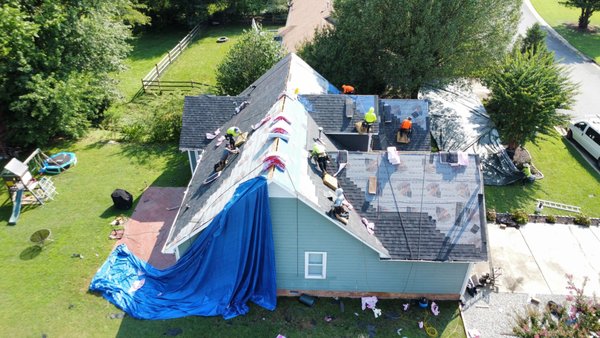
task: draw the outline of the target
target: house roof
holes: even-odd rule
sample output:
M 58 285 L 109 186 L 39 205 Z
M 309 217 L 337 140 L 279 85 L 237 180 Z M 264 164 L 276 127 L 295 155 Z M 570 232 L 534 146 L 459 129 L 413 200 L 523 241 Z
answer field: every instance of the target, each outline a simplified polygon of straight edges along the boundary
M 212 174 L 214 164 L 218 162 L 223 151 L 223 145 L 216 146 L 218 140 L 212 140 L 207 146 L 202 159 L 195 170 L 183 200 L 181 208 L 167 240 L 164 251 L 170 252 L 179 244 L 202 230 L 223 208 L 231 198 L 238 185 L 242 182 L 258 175 L 269 175 L 271 182 L 270 189 L 288 193 L 290 197 L 300 197 L 304 203 L 317 210 L 324 209 L 327 192 L 332 192 L 323 185 L 314 169 L 307 161 L 308 152 L 318 135 L 318 127 L 297 99 L 296 92 L 309 94 L 326 93 L 332 86 L 298 57 L 291 53 L 239 95 L 249 102 L 248 106 L 225 123 L 220 129 L 225 130 L 231 126 L 237 126 L 243 131 L 252 131 L 251 126 L 258 123 L 266 116 L 284 115 L 292 124 L 288 126 L 283 125 L 289 132 L 289 141 L 275 141 L 269 137 L 270 130 L 278 126 L 270 121 L 253 131 L 232 164 L 225 169 L 217 180 L 209 184 L 204 184 L 205 179 Z M 388 255 L 382 245 L 362 227 L 357 226 L 343 229 L 384 256 Z M 277 171 L 267 172 L 263 171 L 263 158 L 270 153 L 276 153 L 286 159 L 286 170 L 282 172 Z M 320 138 L 330 150 L 335 148 L 325 135 Z M 184 114 L 193 114 L 193 111 L 184 111 Z M 327 208 L 332 203 L 327 199 Z M 208 101 L 217 97 L 207 97 Z M 338 222 L 334 223 L 342 228 Z
M 206 137 L 206 133 L 213 133 L 233 117 L 235 110 L 245 99 L 244 97 L 237 97 L 206 95 L 201 95 L 197 96 L 185 96 L 182 121 L 182 126 L 179 145 L 181 151 L 190 150 L 202 150 L 212 141 Z M 225 130 L 220 130 L 223 135 Z
M 333 191 L 322 183 L 319 173 L 309 159 L 308 151 L 319 136 L 332 157 L 330 173 L 337 171 L 339 151 L 328 137 L 319 133 L 319 122 L 326 123 L 326 114 L 310 112 L 307 106 L 323 105 L 318 111 L 338 116 L 348 97 L 339 95 L 333 86 L 295 55 L 290 54 L 239 95 L 248 105 L 224 124 L 220 130 L 236 125 L 246 132 L 268 115 L 272 119 L 252 132 L 234 162 L 225 169 L 217 180 L 209 184 L 202 183 L 211 174 L 223 151 L 223 146 L 217 146 L 217 140 L 213 140 L 205 147 L 205 152 L 192 177 L 178 215 L 163 251 L 170 252 L 181 243 L 201 231 L 225 206 L 240 183 L 258 175 L 265 175 L 269 180 L 269 193 L 271 197 L 297 198 L 335 225 L 372 249 L 385 259 L 445 261 L 479 261 L 487 258 L 487 246 L 483 214 L 483 187 L 476 156 L 469 157 L 466 166 L 456 167 L 440 162 L 439 155 L 424 153 L 400 153 L 402 164 L 394 166 L 389 163 L 384 152 L 352 152 L 348 154 L 348 166 L 338 174 L 339 184 L 354 207 L 347 226 L 326 215 L 332 204 Z M 420 101 L 390 102 L 392 114 L 397 120 L 407 114 L 414 116 L 414 125 L 428 127 L 427 104 Z M 263 159 L 271 153 L 282 157 L 286 164 L 286 170 L 263 170 Z M 270 138 L 269 133 L 276 127 L 283 127 L 288 133 L 288 140 Z M 371 196 L 367 191 L 369 176 L 375 176 L 378 182 L 377 193 Z M 363 216 L 375 223 L 375 233 L 371 235 L 362 222 Z M 378 128 L 398 128 L 382 120 Z M 275 116 L 283 116 L 291 123 L 275 122 Z M 357 101 L 377 102 L 376 98 L 365 96 Z M 206 95 L 205 100 L 219 100 Z M 195 114 L 192 109 L 183 114 Z
M 338 176 L 338 181 L 343 188 L 345 195 L 360 215 L 375 223 L 375 234 L 388 251 L 392 259 L 408 260 L 455 261 L 482 261 L 487 259 L 487 235 L 485 231 L 485 221 L 483 201 L 483 183 L 479 159 L 476 155 L 469 155 L 465 166 L 458 166 L 445 163 L 444 157 L 439 154 L 397 152 L 401 162 L 397 165 L 391 165 L 385 152 L 369 153 L 350 152 L 348 158 L 348 165 Z M 369 177 L 376 177 L 376 194 L 368 194 Z
M 302 0 L 300 1 L 290 1 L 291 6 L 289 8 L 286 26 L 280 29 L 278 34 L 282 37 L 282 42 L 285 48 L 290 52 L 295 52 L 297 47 L 303 42 L 307 40 L 311 40 L 316 29 L 327 27 L 331 25 L 328 19 L 332 10 L 332 0 Z
M 349 133 L 358 134 L 355 128 L 355 124 L 362 121 L 369 108 L 373 107 L 377 110 L 377 97 L 372 95 L 342 95 L 329 94 L 325 95 L 303 95 L 299 96 L 299 100 L 303 103 L 306 109 L 318 125 L 323 128 L 324 132 L 329 134 L 342 133 Z M 375 123 L 370 131 L 376 135 L 379 131 L 379 124 Z

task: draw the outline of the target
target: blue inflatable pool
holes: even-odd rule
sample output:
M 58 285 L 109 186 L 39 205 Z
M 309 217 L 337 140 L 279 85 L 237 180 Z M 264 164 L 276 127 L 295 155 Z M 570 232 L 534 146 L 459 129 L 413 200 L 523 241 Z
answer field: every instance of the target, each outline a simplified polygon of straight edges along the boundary
M 59 174 L 73 166 L 76 166 L 77 160 L 75 153 L 71 152 L 60 152 L 53 155 L 43 161 L 43 165 L 41 169 L 40 168 L 40 173 L 45 174 Z

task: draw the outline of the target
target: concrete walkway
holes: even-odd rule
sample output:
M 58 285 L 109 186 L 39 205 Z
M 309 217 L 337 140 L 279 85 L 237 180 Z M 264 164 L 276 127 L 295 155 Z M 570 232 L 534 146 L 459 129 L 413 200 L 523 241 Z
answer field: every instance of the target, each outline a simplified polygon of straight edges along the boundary
M 161 250 L 165 242 L 172 224 L 177 213 L 177 208 L 181 203 L 184 194 L 185 188 L 172 188 L 150 187 L 143 194 L 140 199 L 132 216 L 125 225 L 124 237 L 115 244 L 117 245 L 125 243 L 130 250 L 139 258 L 149 263 L 155 267 L 161 269 L 168 267 L 174 264 L 176 260 L 174 255 L 161 254 Z
M 483 289 L 474 297 L 465 296 L 465 305 L 462 310 L 466 330 L 475 329 L 481 333 L 481 337 L 504 337 L 511 336 L 515 313 L 524 313 L 527 306 L 542 310 L 550 299 L 558 303 L 563 303 L 568 292 L 566 274 L 573 274 L 576 287 L 581 287 L 585 276 L 589 277 L 585 290 L 587 295 L 600 294 L 600 227 L 584 227 L 575 225 L 530 223 L 517 229 L 509 227 L 502 230 L 498 224 L 488 224 L 489 243 L 492 266 L 503 270 L 495 290 Z M 479 274 L 490 271 L 490 263 L 482 263 L 475 266 L 475 273 Z M 530 302 L 532 297 L 540 300 L 539 304 Z
M 567 294 L 565 274 L 572 274 L 577 285 L 581 285 L 585 276 L 589 278 L 586 288 L 587 294 L 600 293 L 600 229 L 596 227 L 584 227 L 575 225 L 555 224 L 536 224 L 530 223 L 518 229 L 512 228 L 501 229 L 498 224 L 488 224 L 489 242 L 493 267 L 502 267 L 502 274 L 499 287 L 499 292 L 512 292 L 534 294 Z

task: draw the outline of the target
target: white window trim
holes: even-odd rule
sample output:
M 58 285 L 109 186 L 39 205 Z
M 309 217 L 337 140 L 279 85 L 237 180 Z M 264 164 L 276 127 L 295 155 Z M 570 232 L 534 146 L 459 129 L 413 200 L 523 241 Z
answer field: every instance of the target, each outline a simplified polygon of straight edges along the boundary
M 326 279 L 327 265 L 327 252 L 305 252 L 305 279 Z M 312 254 L 318 254 L 322 255 L 323 260 L 322 267 L 322 274 L 319 276 L 309 275 L 309 255 Z

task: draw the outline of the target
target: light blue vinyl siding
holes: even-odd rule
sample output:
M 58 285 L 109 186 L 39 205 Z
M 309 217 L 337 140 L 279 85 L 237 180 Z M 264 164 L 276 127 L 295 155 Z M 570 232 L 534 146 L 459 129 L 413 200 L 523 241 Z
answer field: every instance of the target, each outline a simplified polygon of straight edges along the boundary
M 296 199 L 271 198 L 270 203 L 273 225 L 278 289 L 293 290 L 316 290 L 341 291 L 408 293 L 459 294 L 469 267 L 469 263 L 406 262 L 381 260 L 376 252 L 329 221 L 324 214 L 320 214 Z M 327 279 L 304 279 L 305 251 L 327 252 Z

